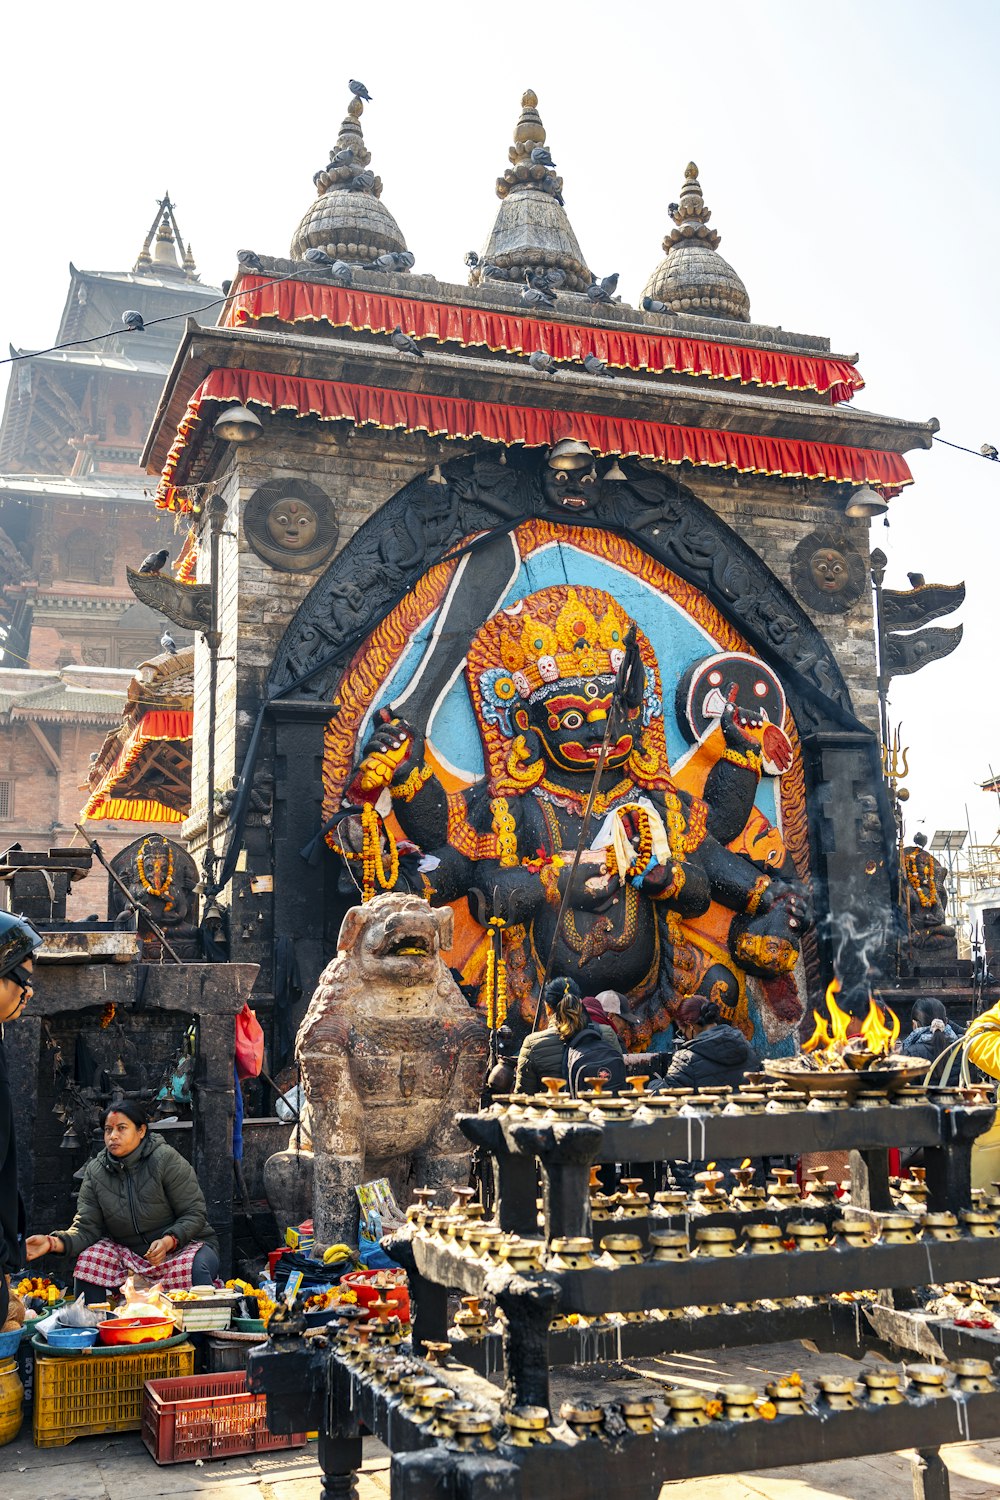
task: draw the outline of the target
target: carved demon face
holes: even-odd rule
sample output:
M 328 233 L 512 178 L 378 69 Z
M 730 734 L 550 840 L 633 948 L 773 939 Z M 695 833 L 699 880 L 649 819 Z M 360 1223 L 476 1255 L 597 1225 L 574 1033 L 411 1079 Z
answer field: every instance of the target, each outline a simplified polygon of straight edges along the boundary
M 548 503 L 558 509 L 580 513 L 590 510 L 600 497 L 601 485 L 598 476 L 594 454 L 584 443 L 566 438 L 555 445 L 549 453 L 542 469 L 542 487 Z
M 609 674 L 587 679 L 577 678 L 560 680 L 537 691 L 528 703 L 515 711 L 514 720 L 521 733 L 533 730 L 538 740 L 540 752 L 550 765 L 562 773 L 581 774 L 592 778 L 606 729 L 615 678 Z M 641 709 L 636 709 L 608 750 L 606 770 L 615 770 L 626 766 L 641 730 Z
M 847 587 L 849 580 L 849 572 L 847 560 L 842 553 L 833 548 L 823 547 L 814 552 L 809 560 L 810 574 L 817 587 L 825 593 L 837 594 Z

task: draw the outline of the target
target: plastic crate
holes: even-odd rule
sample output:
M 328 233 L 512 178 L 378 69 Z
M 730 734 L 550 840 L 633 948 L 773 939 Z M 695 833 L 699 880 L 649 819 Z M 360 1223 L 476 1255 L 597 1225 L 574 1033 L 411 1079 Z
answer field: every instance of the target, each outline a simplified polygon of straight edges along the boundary
M 246 1372 L 242 1371 L 196 1377 L 151 1380 L 146 1385 L 142 1417 L 142 1440 L 157 1463 L 162 1465 L 187 1461 L 221 1458 L 248 1453 L 305 1446 L 307 1434 L 274 1435 L 266 1426 L 266 1396 L 246 1391 Z
M 142 1426 L 144 1385 L 149 1379 L 190 1375 L 194 1366 L 194 1347 L 186 1342 L 173 1348 L 143 1353 L 138 1345 L 134 1354 L 96 1354 L 89 1351 L 73 1357 L 47 1358 L 36 1354 L 34 1373 L 33 1438 L 37 1448 L 63 1446 L 80 1436 L 140 1430 Z
M 250 1351 L 266 1341 L 266 1333 L 257 1334 L 240 1334 L 223 1337 L 209 1337 L 204 1355 L 206 1372 L 211 1374 L 246 1371 Z

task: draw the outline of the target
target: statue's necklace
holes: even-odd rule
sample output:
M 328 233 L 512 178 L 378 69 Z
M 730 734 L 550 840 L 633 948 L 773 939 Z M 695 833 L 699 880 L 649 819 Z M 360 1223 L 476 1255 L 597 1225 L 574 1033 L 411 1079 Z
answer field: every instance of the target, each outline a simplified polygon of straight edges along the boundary
M 544 779 L 538 784 L 536 795 L 545 802 L 551 802 L 576 815 L 582 817 L 585 812 L 588 794 L 579 794 Z M 633 781 L 627 776 L 605 793 L 598 792 L 594 799 L 593 812 L 599 816 L 605 814 L 615 802 L 634 791 Z

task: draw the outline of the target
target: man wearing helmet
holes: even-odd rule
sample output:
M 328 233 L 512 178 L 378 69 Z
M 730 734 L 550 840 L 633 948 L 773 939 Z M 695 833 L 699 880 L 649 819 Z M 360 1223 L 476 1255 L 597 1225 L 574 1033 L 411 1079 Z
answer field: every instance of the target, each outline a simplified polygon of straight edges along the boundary
M 24 1230 L 24 1213 L 19 1193 L 14 1112 L 10 1091 L 5 1051 L 0 1041 L 0 1259 L 0 1327 L 6 1319 L 9 1297 L 7 1273 L 17 1270 L 23 1263 L 21 1240 Z M 24 1011 L 32 992 L 33 956 L 42 939 L 24 918 L 0 911 L 0 1035 L 4 1024 L 17 1019 Z

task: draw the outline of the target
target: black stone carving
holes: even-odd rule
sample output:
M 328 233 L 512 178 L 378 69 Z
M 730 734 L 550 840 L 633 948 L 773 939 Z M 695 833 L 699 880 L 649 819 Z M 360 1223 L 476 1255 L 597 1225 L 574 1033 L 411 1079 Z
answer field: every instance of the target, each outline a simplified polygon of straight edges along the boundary
M 132 592 L 141 602 L 182 628 L 193 631 L 210 629 L 212 616 L 211 591 L 208 584 L 184 584 L 163 575 L 145 575 L 127 567 L 127 581 Z
M 954 585 L 936 584 L 922 584 L 910 590 L 899 591 L 883 589 L 881 595 L 883 625 L 886 630 L 912 630 L 954 611 L 965 601 L 966 588 L 963 582 Z
M 320 487 L 309 481 L 296 478 L 276 478 L 261 485 L 247 503 L 243 515 L 243 527 L 248 543 L 255 553 L 277 570 L 292 572 L 310 571 L 323 564 L 335 550 L 339 535 L 339 524 L 333 503 Z
M 504 530 L 529 517 L 545 515 L 621 533 L 677 574 L 703 590 L 720 611 L 781 674 L 795 716 L 803 727 L 860 728 L 852 714 L 848 691 L 827 642 L 805 612 L 762 561 L 724 522 L 672 477 L 628 460 L 620 462 L 628 481 L 599 479 L 600 494 L 584 514 L 570 514 L 549 504 L 542 485 L 544 454 L 512 449 L 495 458 L 491 451 L 448 464 L 441 484 L 420 476 L 391 498 L 355 534 L 302 603 L 279 645 L 269 678 L 267 698 L 294 696 L 331 701 L 347 657 L 428 568 L 484 532 Z
M 273 819 L 274 780 L 266 771 L 257 771 L 254 776 L 248 800 L 244 826 L 270 828 Z M 220 821 L 228 819 L 236 799 L 239 778 L 234 776 L 230 787 L 217 795 L 216 812 Z
M 844 533 L 832 528 L 822 528 L 811 532 L 800 541 L 792 554 L 790 571 L 792 584 L 797 594 L 810 609 L 824 613 L 844 613 L 861 598 L 868 584 L 866 562 Z
M 963 637 L 963 625 L 950 628 L 929 627 L 909 634 L 887 633 L 884 637 L 883 660 L 883 676 L 888 679 L 917 672 L 931 662 L 944 658 L 956 649 Z
M 194 860 L 179 844 L 157 832 L 136 839 L 117 853 L 111 862 L 112 869 L 136 901 L 140 903 L 164 932 L 182 961 L 192 962 L 201 957 L 197 936 L 197 900 L 195 889 L 198 882 L 198 872 Z M 109 879 L 108 908 L 111 920 L 127 925 L 134 920 L 134 911 L 115 882 Z M 140 912 L 138 926 L 143 960 L 161 962 L 161 943 Z

